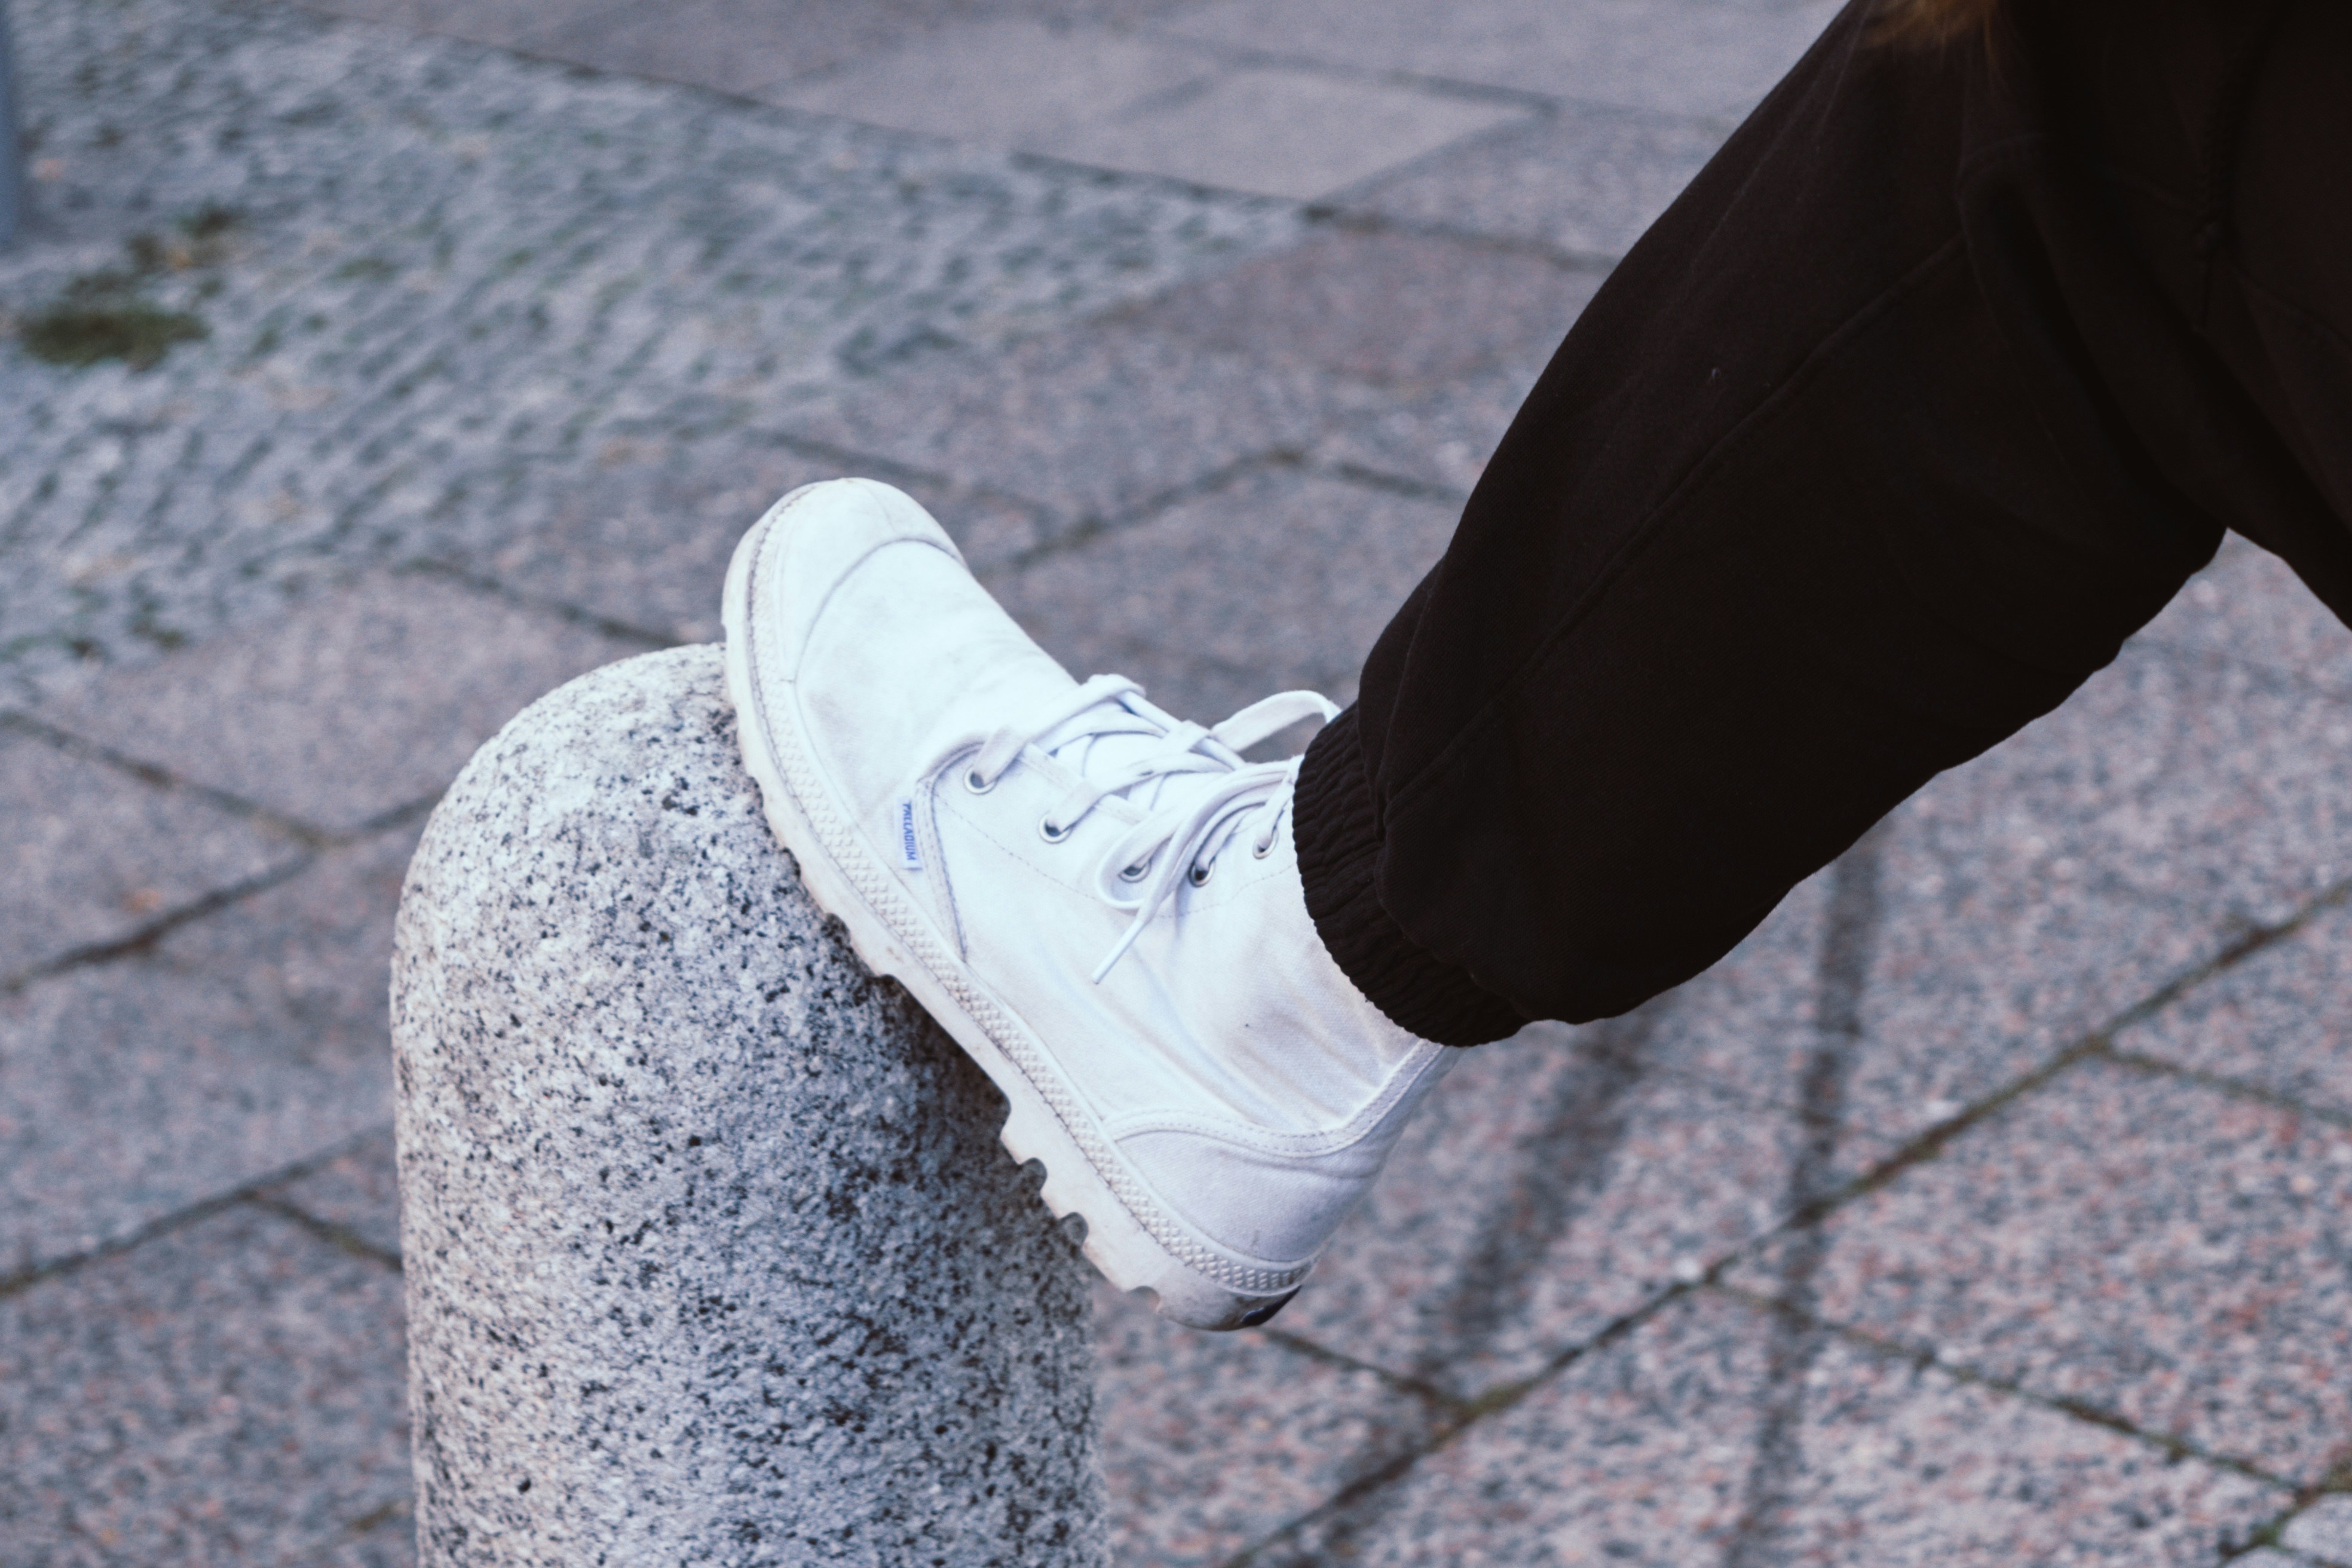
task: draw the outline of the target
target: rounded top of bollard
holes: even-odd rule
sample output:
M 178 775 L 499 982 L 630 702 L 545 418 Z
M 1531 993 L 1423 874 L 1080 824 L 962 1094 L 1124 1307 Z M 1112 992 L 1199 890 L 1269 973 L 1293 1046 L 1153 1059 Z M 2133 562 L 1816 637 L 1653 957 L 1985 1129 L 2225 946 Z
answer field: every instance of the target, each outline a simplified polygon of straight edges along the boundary
M 895 984 L 867 975 L 839 930 L 806 898 L 741 766 L 717 649 L 696 647 L 630 659 L 580 679 L 529 708 L 480 750 L 436 811 L 409 871 L 396 939 L 394 1007 L 422 1543 L 425 1563 L 1096 1563 L 1107 1561 L 1093 1448 L 1088 1271 L 995 1141 L 1005 1110 L 995 1090 Z

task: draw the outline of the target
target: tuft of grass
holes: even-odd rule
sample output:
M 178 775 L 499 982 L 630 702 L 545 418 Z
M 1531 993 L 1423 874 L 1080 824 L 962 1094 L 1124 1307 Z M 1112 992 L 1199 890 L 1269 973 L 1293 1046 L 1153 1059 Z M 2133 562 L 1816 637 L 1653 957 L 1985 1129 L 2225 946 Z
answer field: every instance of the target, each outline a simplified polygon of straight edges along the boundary
M 142 372 L 158 363 L 175 343 L 205 339 L 210 331 L 200 317 L 160 307 L 142 295 L 143 284 L 164 274 L 214 267 L 223 258 L 228 233 L 242 222 L 236 210 L 210 202 L 179 222 L 175 237 L 135 234 L 125 242 L 129 268 L 105 268 L 70 280 L 57 301 L 20 323 L 19 332 L 26 351 L 44 363 L 76 368 L 118 359 Z M 206 278 L 197 286 L 200 296 L 217 285 L 217 279 Z
M 216 202 L 207 202 L 181 220 L 179 226 L 189 238 L 197 241 L 216 240 L 241 224 L 242 216 L 236 210 Z
M 186 313 L 164 310 L 139 298 L 79 299 L 69 296 L 24 321 L 20 331 L 26 352 L 48 363 L 78 368 L 116 358 L 138 370 L 152 368 L 176 342 L 204 339 L 209 331 L 203 321 Z

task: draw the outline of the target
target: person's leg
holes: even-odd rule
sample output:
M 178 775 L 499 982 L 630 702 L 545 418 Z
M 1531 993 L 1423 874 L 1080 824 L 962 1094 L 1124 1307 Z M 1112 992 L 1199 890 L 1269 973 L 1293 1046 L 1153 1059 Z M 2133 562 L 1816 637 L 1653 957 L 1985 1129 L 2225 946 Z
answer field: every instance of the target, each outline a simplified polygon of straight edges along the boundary
M 1286 692 L 1206 730 L 1156 709 L 1121 677 L 1077 681 L 1030 641 L 971 576 L 944 531 L 906 495 L 866 480 L 814 486 L 782 500 L 739 545 L 725 595 L 729 672 L 747 764 L 807 887 L 877 970 L 898 976 L 1007 1095 L 1006 1146 L 1047 1166 L 1044 1201 L 1087 1220 L 1086 1252 L 1120 1289 L 1150 1289 L 1180 1321 L 1209 1327 L 1260 1322 L 1287 1300 L 1456 1051 L 1528 1016 L 1584 1016 L 1626 1005 L 1703 965 L 1906 790 L 2057 702 L 2213 548 L 2210 445 L 2230 416 L 2184 360 L 2147 281 L 2081 226 L 2067 184 L 2023 159 L 1978 65 L 1864 51 L 1849 19 L 1766 106 L 1622 270 L 1545 378 L 1475 500 L 1453 551 L 1379 646 L 1358 709 L 1301 760 L 1250 763 L 1248 748 L 1328 704 Z M 2153 452 L 2124 434 L 2150 407 L 2191 423 Z M 2129 386 L 2104 385 L 2085 342 L 2139 368 Z M 2025 63 L 2073 58 L 2037 40 Z
M 1541 379 L 1475 490 L 1450 550 L 1376 645 L 1354 707 L 1312 745 L 1298 792 L 1297 831 L 1308 907 L 1341 970 L 1401 1026 L 1453 1045 L 1496 1038 L 1538 1016 L 1578 1021 L 1622 1012 L 1712 964 L 1807 876 L 1936 773 L 1977 754 L 2059 703 L 2204 563 L 2254 491 L 2294 489 L 2293 475 L 2233 435 L 2244 403 L 2183 309 L 2198 202 L 2216 202 L 2209 149 L 2242 108 L 2277 7 L 2012 0 L 1993 57 L 1979 39 L 1935 52 L 1878 43 L 1860 5 L 1842 18 L 1608 280 Z

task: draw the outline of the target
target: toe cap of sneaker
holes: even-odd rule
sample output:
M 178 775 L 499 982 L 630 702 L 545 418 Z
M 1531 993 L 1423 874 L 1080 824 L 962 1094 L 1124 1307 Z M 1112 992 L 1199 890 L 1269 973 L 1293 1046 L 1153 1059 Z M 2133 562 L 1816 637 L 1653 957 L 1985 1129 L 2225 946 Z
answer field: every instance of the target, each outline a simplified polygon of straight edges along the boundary
M 810 636 L 834 593 L 875 552 L 897 544 L 919 544 L 939 549 L 961 566 L 962 557 L 940 525 L 914 499 L 881 481 L 850 477 L 806 486 L 781 500 L 765 521 L 767 535 L 751 591 L 766 606 L 762 621 L 773 673 L 788 681 L 797 678 Z

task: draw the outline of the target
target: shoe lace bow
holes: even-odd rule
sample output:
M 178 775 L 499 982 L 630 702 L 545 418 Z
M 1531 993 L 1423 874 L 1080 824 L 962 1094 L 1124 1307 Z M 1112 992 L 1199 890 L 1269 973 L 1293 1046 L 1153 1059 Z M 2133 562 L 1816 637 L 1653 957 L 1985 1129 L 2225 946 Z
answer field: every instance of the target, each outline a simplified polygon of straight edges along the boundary
M 1038 825 L 1048 842 L 1061 843 L 1103 800 L 1116 796 L 1144 811 L 1142 818 L 1107 849 L 1097 868 L 1095 892 L 1114 907 L 1134 911 L 1126 930 L 1092 973 L 1099 984 L 1187 879 L 1196 888 L 1209 879 L 1218 858 L 1254 822 L 1253 855 L 1265 857 L 1276 844 L 1283 815 L 1291 805 L 1303 757 L 1256 764 L 1240 753 L 1301 720 L 1336 718 L 1339 709 L 1318 692 L 1281 691 L 1250 704 L 1213 728 L 1176 719 L 1144 700 L 1141 685 L 1125 677 L 1098 674 L 1030 718 L 951 749 L 938 771 L 961 765 L 961 784 L 970 793 L 985 794 L 1033 747 L 1068 764 L 1077 780 Z M 1145 744 L 1103 744 L 1116 737 L 1139 737 Z M 1199 777 L 1197 788 L 1175 782 Z

